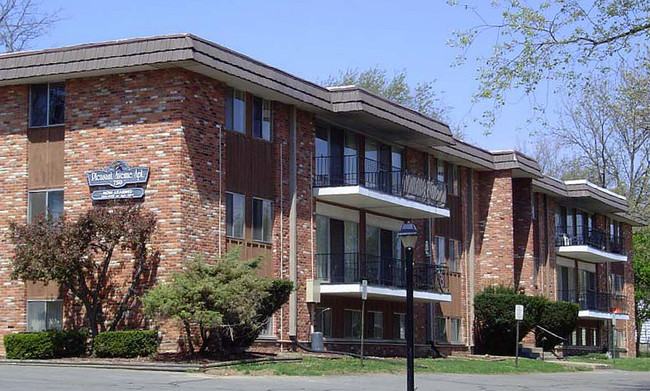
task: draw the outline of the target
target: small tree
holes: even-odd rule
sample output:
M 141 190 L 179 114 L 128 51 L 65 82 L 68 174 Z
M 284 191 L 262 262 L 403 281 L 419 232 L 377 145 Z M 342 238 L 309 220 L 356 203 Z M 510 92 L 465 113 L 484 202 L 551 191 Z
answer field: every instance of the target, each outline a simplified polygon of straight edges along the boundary
M 650 230 L 646 229 L 645 230 L 636 232 L 633 237 L 634 251 L 634 260 L 633 264 L 634 276 L 634 284 L 635 294 L 634 294 L 636 314 L 635 320 L 636 324 L 636 345 L 638 355 L 642 327 L 643 323 L 650 320 Z
M 187 347 L 191 354 L 195 353 L 195 343 L 200 346 L 198 352 L 215 354 L 234 353 L 244 350 L 258 337 L 268 318 L 286 302 L 293 288 L 293 284 L 287 280 L 260 277 L 257 273 L 257 262 L 243 262 L 239 260 L 239 252 L 234 250 L 210 264 L 199 258 L 190 263 L 185 271 L 174 273 L 171 283 L 158 285 L 148 292 L 143 300 L 147 316 L 176 319 L 181 322 L 186 335 Z
M 31 223 L 26 225 L 11 223 L 10 228 L 10 238 L 15 246 L 12 262 L 13 268 L 12 277 L 32 281 L 55 282 L 70 290 L 83 305 L 92 337 L 105 330 L 114 331 L 121 321 L 125 312 L 133 303 L 133 298 L 143 280 L 145 272 L 152 269 L 153 263 L 157 257 L 149 254 L 148 245 L 156 226 L 156 218 L 154 214 L 143 210 L 138 206 L 120 206 L 116 207 L 94 207 L 83 214 L 75 221 L 68 221 L 64 218 L 50 219 L 41 216 Z M 122 293 L 111 320 L 107 319 L 106 305 L 109 300 L 114 298 L 115 288 L 112 283 L 109 268 L 113 262 L 113 255 L 118 250 L 132 254 L 130 282 L 126 291 Z

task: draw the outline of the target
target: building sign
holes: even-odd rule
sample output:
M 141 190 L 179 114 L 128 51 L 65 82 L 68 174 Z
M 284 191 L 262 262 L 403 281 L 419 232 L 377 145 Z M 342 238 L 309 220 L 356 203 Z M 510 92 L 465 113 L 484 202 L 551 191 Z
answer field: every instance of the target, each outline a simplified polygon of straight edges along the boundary
M 123 189 L 104 189 L 96 190 L 92 191 L 91 195 L 91 199 L 94 201 L 110 200 L 123 199 L 136 199 L 144 197 L 144 189 L 140 188 L 125 188 Z
M 141 187 L 126 187 L 127 185 L 136 184 L 143 184 L 148 181 L 149 171 L 149 167 L 131 167 L 126 163 L 122 161 L 115 161 L 109 165 L 107 169 L 91 171 L 87 173 L 87 179 L 89 187 L 100 187 L 91 191 L 91 199 L 95 201 L 128 199 L 138 199 L 144 197 L 144 189 Z
M 130 184 L 139 184 L 147 182 L 149 174 L 149 167 L 131 167 L 126 163 L 122 161 L 115 161 L 106 170 L 95 170 L 87 173 L 87 179 L 90 187 L 99 186 L 110 186 L 114 188 L 120 188 Z

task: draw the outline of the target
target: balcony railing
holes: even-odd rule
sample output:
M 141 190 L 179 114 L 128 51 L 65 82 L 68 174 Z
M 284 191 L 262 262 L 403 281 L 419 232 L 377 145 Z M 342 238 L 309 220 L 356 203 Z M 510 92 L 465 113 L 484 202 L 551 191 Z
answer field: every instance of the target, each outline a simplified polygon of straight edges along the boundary
M 387 194 L 406 198 L 438 207 L 445 207 L 447 195 L 446 184 L 442 182 L 409 172 L 407 170 L 382 164 L 374 160 L 353 155 L 348 156 L 321 156 L 315 158 L 316 164 L 314 182 L 314 187 L 361 186 Z
M 626 296 L 619 294 L 606 292 L 590 291 L 558 290 L 557 294 L 558 300 L 562 301 L 573 302 L 579 304 L 580 310 L 590 310 L 609 313 L 618 312 L 627 313 L 627 305 Z
M 369 285 L 406 289 L 406 264 L 404 260 L 364 254 L 354 252 L 352 253 L 337 253 L 317 254 L 318 276 L 321 281 L 326 284 L 357 284 L 366 279 Z M 418 262 L 414 262 L 414 290 L 440 293 L 448 293 L 448 287 L 449 277 L 446 266 Z
M 561 227 L 556 227 L 556 247 L 567 246 L 587 245 L 592 248 L 603 251 L 625 255 L 625 252 L 622 238 L 618 236 L 610 237 L 603 231 L 595 229 L 590 229 L 586 228 L 582 229 L 578 226 L 577 234 L 567 234 L 565 228 Z

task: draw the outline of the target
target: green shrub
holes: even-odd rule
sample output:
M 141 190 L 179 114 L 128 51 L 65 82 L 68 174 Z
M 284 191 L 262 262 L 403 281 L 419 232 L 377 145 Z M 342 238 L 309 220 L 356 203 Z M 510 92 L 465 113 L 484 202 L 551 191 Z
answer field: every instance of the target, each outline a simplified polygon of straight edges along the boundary
M 136 330 L 132 331 L 101 332 L 94 338 L 94 354 L 98 357 L 118 357 L 129 358 L 133 357 L 154 355 L 156 353 L 158 344 L 158 332 L 154 330 Z
M 7 359 L 45 359 L 80 356 L 85 354 L 88 335 L 87 331 L 68 330 L 64 331 L 48 331 L 33 333 L 18 333 L 5 335 L 4 342 Z
M 519 304 L 524 306 L 524 318 L 520 325 L 519 342 L 538 325 L 560 336 L 564 337 L 568 335 L 575 329 L 577 322 L 578 306 L 572 303 L 552 302 L 541 296 L 529 296 L 518 293 L 512 289 L 501 287 L 487 287 L 484 291 L 478 294 L 474 300 L 476 320 L 476 330 L 477 352 L 499 355 L 514 355 L 515 351 L 516 320 L 514 318 L 514 306 Z M 538 345 L 543 343 L 547 351 L 561 341 L 546 333 L 535 330 Z M 542 341 L 543 336 L 547 338 Z
M 561 302 L 548 302 L 540 313 L 537 324 L 546 329 L 563 338 L 567 339 L 575 328 L 578 320 L 579 307 L 576 303 Z M 536 330 L 536 345 L 541 346 L 546 350 L 550 350 L 563 341 L 541 330 Z

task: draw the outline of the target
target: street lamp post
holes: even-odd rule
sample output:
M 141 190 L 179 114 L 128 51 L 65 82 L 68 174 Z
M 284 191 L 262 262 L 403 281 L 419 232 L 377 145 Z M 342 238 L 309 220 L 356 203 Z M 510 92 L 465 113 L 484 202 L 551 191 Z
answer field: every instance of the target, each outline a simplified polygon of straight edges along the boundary
M 406 251 L 406 332 L 407 368 L 407 391 L 414 391 L 414 325 L 413 274 L 413 249 L 418 235 L 416 226 L 411 221 L 403 224 L 398 235 L 400 237 L 402 244 Z

